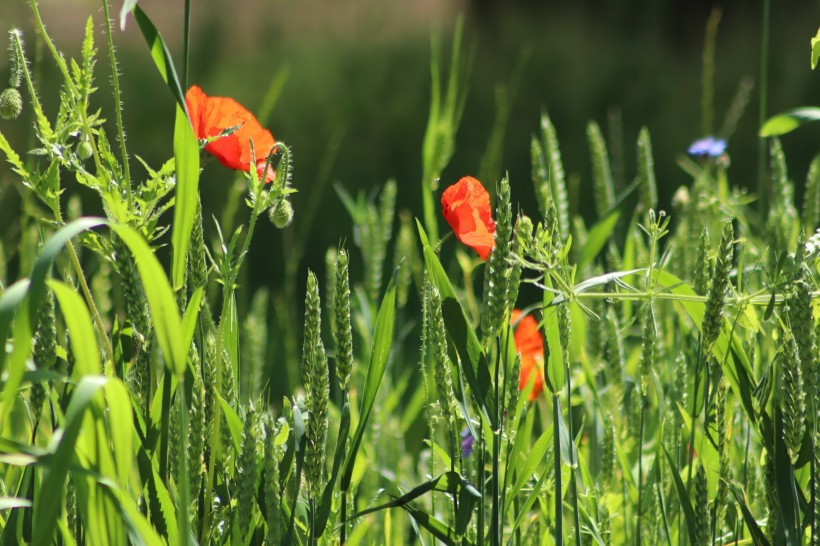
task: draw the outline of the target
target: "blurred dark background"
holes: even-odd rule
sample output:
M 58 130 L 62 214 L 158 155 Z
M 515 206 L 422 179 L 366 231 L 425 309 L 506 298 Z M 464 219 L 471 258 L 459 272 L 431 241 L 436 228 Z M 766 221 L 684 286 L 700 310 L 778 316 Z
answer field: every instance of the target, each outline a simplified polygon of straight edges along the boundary
M 511 100 L 501 168 L 509 172 L 516 200 L 529 215 L 537 215 L 530 176 L 529 139 L 538 129 L 540 112 L 548 111 L 559 134 L 567 174 L 577 178 L 583 197 L 590 189 L 589 155 L 585 131 L 588 120 L 597 120 L 609 140 L 616 178 L 627 183 L 634 177 L 635 140 L 643 124 L 651 131 L 662 208 L 669 210 L 671 195 L 689 179 L 675 161 L 700 136 L 702 53 L 707 19 L 716 7 L 722 10 L 716 45 L 714 89 L 715 131 L 721 122 L 743 77 L 754 81 L 749 105 L 729 143 L 730 177 L 734 184 L 756 189 L 758 102 L 763 1 L 728 0 L 724 2 L 655 0 L 476 1 L 320 0 L 194 0 L 189 82 L 201 85 L 207 94 L 231 96 L 255 111 L 278 76 L 285 82 L 268 124 L 275 137 L 293 147 L 296 227 L 308 200 L 319 200 L 317 219 L 309 229 L 307 253 L 299 267 L 301 279 L 306 267 L 322 272 L 325 249 L 351 237 L 351 221 L 329 183 L 321 192 L 312 188 L 329 149 L 338 144 L 329 179 L 351 192 L 370 191 L 393 176 L 398 180 L 398 206 L 420 217 L 421 146 L 429 109 L 431 32 L 441 30 L 448 45 L 456 18 L 465 17 L 465 43 L 475 51 L 467 102 L 454 156 L 442 179 L 443 185 L 478 171 L 496 113 L 495 93 L 503 89 Z M 129 151 L 156 167 L 172 156 L 173 102 L 155 69 L 133 19 L 124 32 L 116 31 Z M 820 105 L 820 73 L 809 70 L 810 42 L 820 24 L 820 0 L 784 0 L 771 3 L 768 114 L 803 105 Z M 94 15 L 99 51 L 96 103 L 113 123 L 113 115 L 100 3 L 93 0 L 41 0 L 44 19 L 59 46 L 70 55 L 79 51 L 85 19 Z M 278 289 L 283 272 L 283 234 L 264 221 L 252 247 L 250 283 Z M 807 126 L 783 138 L 791 174 L 800 192 L 809 161 L 820 149 L 820 128 Z M 156 23 L 177 59 L 181 56 L 183 1 L 143 0 L 139 3 Z M 201 185 L 206 216 L 220 213 L 235 175 L 212 161 L 206 166 Z M 3 0 L 0 12 L 1 29 L 23 27 L 31 55 L 33 40 L 31 14 L 23 0 Z M 0 164 L 0 229 L 6 229 L 20 209 L 9 166 Z M 0 129 L 18 151 L 25 149 L 30 125 L 30 109 L 18 122 L 0 121 Z M 56 102 L 53 66 L 46 62 L 40 96 L 53 112 Z M 89 198 L 85 213 L 98 213 Z M 119 13 L 120 1 L 113 2 L 112 14 Z

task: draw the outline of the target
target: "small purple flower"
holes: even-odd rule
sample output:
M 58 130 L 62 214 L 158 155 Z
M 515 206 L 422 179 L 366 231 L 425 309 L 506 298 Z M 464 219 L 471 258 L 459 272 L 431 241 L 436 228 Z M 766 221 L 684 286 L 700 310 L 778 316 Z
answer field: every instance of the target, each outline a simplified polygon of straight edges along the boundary
M 474 438 L 468 427 L 461 432 L 461 443 L 462 457 L 466 458 L 471 455 L 473 450 Z
M 709 157 L 716 158 L 723 154 L 726 150 L 727 144 L 725 140 L 710 135 L 706 137 L 693 142 L 688 149 L 688 154 L 697 157 Z

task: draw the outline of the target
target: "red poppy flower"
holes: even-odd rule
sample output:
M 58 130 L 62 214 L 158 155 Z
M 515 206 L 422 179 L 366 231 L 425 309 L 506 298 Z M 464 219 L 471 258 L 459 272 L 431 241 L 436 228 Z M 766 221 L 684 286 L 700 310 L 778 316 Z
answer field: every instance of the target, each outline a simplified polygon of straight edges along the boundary
M 262 127 L 254 115 L 234 100 L 226 97 L 209 97 L 196 85 L 190 88 L 186 94 L 186 102 L 195 136 L 201 140 L 215 137 L 225 130 L 236 126 L 240 127 L 229 135 L 218 138 L 205 146 L 205 150 L 216 158 L 223 165 L 234 170 L 249 171 L 254 164 L 261 178 L 267 157 L 276 142 L 270 132 Z M 264 181 L 269 182 L 274 179 L 275 173 L 269 168 Z M 253 141 L 254 157 L 251 157 L 250 141 Z
M 491 216 L 490 200 L 489 195 L 480 182 L 473 177 L 467 176 L 445 190 L 442 196 L 443 215 L 453 230 L 457 238 L 464 244 L 475 250 L 485 262 L 494 246 L 495 223 Z
M 516 349 L 521 359 L 521 366 L 519 388 L 523 391 L 528 384 L 532 374 L 536 373 L 533 383 L 533 387 L 529 396 L 530 401 L 535 400 L 543 390 L 543 379 L 541 371 L 543 366 L 544 354 L 543 340 L 538 328 L 538 323 L 530 314 L 520 319 L 515 329 L 514 338 Z M 515 324 L 518 320 L 522 313 L 518 308 L 512 311 L 511 324 Z

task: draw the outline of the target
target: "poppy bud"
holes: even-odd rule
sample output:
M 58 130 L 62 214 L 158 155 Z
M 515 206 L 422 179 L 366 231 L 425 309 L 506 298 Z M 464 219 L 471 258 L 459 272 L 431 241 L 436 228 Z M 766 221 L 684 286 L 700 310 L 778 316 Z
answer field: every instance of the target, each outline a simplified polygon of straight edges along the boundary
M 286 198 L 278 199 L 271 208 L 269 213 L 269 217 L 274 226 L 280 229 L 283 229 L 289 225 L 292 221 L 294 213 L 291 203 Z
M 76 152 L 78 156 L 81 160 L 85 160 L 89 159 L 92 155 L 93 151 L 92 147 L 90 143 L 87 139 L 83 139 L 78 143 L 77 147 Z
M 8 120 L 15 119 L 22 113 L 23 103 L 20 92 L 14 88 L 6 88 L 0 95 L 0 117 Z

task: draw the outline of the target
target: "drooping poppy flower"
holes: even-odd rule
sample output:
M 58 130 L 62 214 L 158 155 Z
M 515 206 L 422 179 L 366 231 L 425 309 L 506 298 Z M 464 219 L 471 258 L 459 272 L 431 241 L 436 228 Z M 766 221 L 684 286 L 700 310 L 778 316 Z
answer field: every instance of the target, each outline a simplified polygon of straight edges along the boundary
M 514 342 L 521 359 L 521 365 L 519 386 L 520 390 L 524 390 L 530 381 L 533 373 L 535 374 L 532 389 L 529 396 L 530 401 L 535 400 L 543 390 L 543 381 L 542 372 L 544 357 L 544 349 L 542 336 L 538 330 L 538 323 L 530 314 L 520 320 L 515 328 L 514 335 Z M 515 324 L 521 316 L 522 310 L 516 309 L 512 311 L 511 324 Z
M 485 262 L 494 246 L 495 223 L 492 219 L 489 194 L 478 180 L 467 175 L 445 190 L 442 196 L 443 215 L 453 230 L 459 241 L 475 250 Z
M 261 126 L 255 116 L 233 99 L 225 97 L 209 97 L 195 84 L 186 92 L 186 102 L 194 133 L 199 140 L 215 137 L 227 129 L 238 126 L 230 135 L 220 137 L 205 145 L 205 150 L 216 158 L 224 166 L 234 170 L 249 171 L 251 166 L 255 166 L 261 178 L 268 154 L 275 144 L 272 134 Z M 270 167 L 264 177 L 265 182 L 271 182 L 276 176 Z M 254 157 L 251 157 L 250 141 L 253 141 Z

